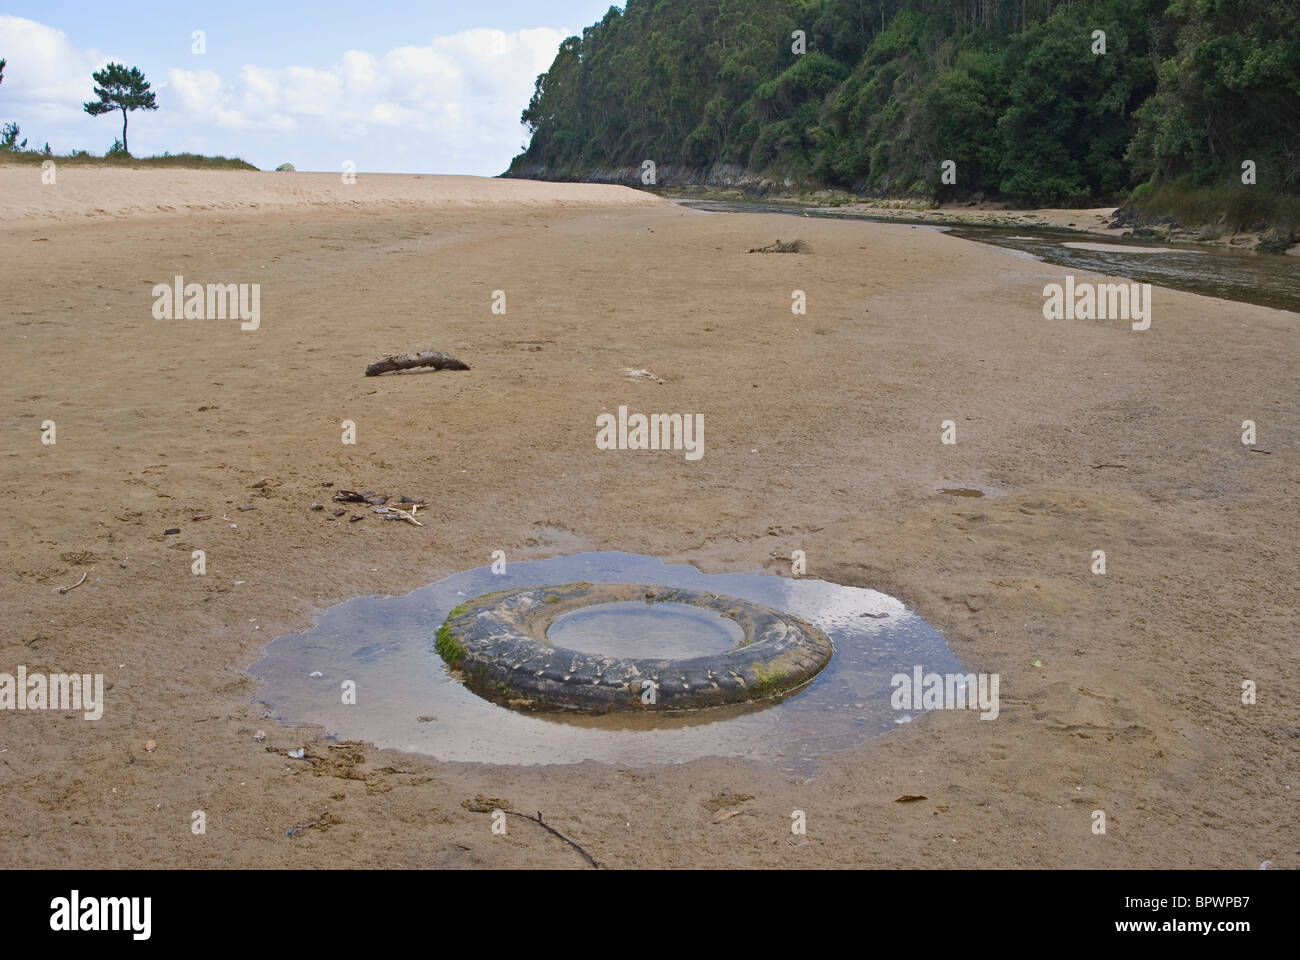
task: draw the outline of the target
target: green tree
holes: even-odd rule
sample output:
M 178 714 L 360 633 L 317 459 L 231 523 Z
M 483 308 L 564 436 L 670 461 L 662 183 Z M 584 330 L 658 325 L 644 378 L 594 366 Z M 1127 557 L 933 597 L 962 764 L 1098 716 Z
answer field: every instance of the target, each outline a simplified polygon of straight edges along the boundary
M 27 142 L 25 138 L 20 145 L 16 140 L 20 133 L 19 125 L 15 123 L 6 123 L 0 130 L 0 149 L 13 151 L 25 148 Z M 3 72 L 6 60 L 0 57 L 0 82 L 3 82 Z
M 84 104 L 85 111 L 94 117 L 120 108 L 123 118 L 122 152 L 130 155 L 127 143 L 127 127 L 128 111 L 137 109 L 156 110 L 155 94 L 150 90 L 150 85 L 138 68 L 133 67 L 128 70 L 124 65 L 111 62 L 102 70 L 91 74 L 97 85 L 94 91 L 99 100 Z
M 1161 184 L 1185 178 L 1195 187 L 1225 181 L 1239 183 L 1241 161 L 1248 158 L 1258 163 L 1260 189 L 1280 193 L 1300 193 L 1300 23 L 1295 4 L 1274 0 L 1174 0 L 1167 11 L 1164 27 L 1171 39 L 1159 49 L 1159 88 L 1137 112 L 1138 129 L 1127 155 L 1139 176 Z

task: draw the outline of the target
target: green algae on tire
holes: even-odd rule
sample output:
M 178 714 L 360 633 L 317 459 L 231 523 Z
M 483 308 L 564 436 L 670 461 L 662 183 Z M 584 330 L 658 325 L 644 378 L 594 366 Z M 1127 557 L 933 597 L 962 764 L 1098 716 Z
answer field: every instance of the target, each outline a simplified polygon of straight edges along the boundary
M 806 685 L 827 665 L 834 651 L 830 638 L 811 624 L 772 608 L 713 593 L 632 583 L 584 583 L 534 587 L 485 595 L 452 610 L 436 634 L 436 650 L 451 667 L 460 670 L 467 686 L 482 697 L 502 704 L 527 704 L 533 709 L 562 709 L 591 712 L 696 709 L 788 695 Z M 634 601 L 683 603 L 708 609 L 737 623 L 745 636 L 737 646 L 723 653 L 683 659 L 609 657 L 560 648 L 546 641 L 546 629 L 564 614 L 590 605 Z

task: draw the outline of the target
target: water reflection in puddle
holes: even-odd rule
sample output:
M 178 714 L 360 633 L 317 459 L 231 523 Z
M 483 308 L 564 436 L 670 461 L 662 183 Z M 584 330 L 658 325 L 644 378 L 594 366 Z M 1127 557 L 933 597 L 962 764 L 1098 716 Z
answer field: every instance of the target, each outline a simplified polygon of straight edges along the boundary
M 488 566 L 457 574 L 401 597 L 362 597 L 331 607 L 309 631 L 276 638 L 249 672 L 264 683 L 256 696 L 280 723 L 321 725 L 331 735 L 448 760 L 509 764 L 573 763 L 588 760 L 630 765 L 680 762 L 706 756 L 738 757 L 768 762 L 792 773 L 810 773 L 818 756 L 853 747 L 916 716 L 892 709 L 890 678 L 920 665 L 928 672 L 957 672 L 961 668 L 940 633 L 894 599 L 878 592 L 811 579 L 792 579 L 754 574 L 706 574 L 688 565 L 670 565 L 651 557 L 611 551 L 508 564 L 505 574 L 495 575 Z M 452 608 L 482 594 L 521 587 L 579 582 L 631 582 L 707 590 L 778 608 L 813 623 L 833 639 L 837 652 L 810 686 L 782 700 L 697 711 L 588 715 L 521 713 L 486 702 L 452 679 L 433 648 L 434 634 Z M 342 685 L 350 680 L 356 683 L 356 704 L 343 704 Z M 599 619 L 599 606 L 583 612 Z M 702 611 L 687 607 L 693 619 Z
M 723 653 L 738 645 L 744 638 L 744 632 L 738 624 L 711 611 L 680 603 L 631 601 L 599 604 L 573 611 L 557 619 L 546 632 L 546 639 L 555 646 L 577 651 L 614 657 L 641 658 L 686 658 Z

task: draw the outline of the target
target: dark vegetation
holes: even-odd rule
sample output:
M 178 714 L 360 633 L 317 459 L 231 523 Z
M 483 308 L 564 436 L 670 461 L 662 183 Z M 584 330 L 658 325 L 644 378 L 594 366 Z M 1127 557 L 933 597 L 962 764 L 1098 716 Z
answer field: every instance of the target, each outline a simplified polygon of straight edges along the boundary
M 6 150 L 0 147 L 0 163 L 25 163 L 39 166 L 45 159 L 54 159 L 59 165 L 136 168 L 181 167 L 204 169 L 258 170 L 255 166 L 241 159 L 218 156 L 207 156 L 189 153 L 174 154 L 166 153 L 149 157 L 138 157 L 111 150 L 101 157 L 93 155 L 84 150 L 77 150 L 65 156 L 30 150 Z
M 1294 0 L 632 0 L 564 44 L 521 117 L 533 136 L 506 175 L 559 179 L 604 179 L 639 184 L 642 161 L 655 160 L 661 186 L 685 181 L 721 185 L 758 177 L 790 181 L 804 188 L 837 187 L 864 195 L 953 200 L 984 196 L 1021 204 L 1078 206 L 1131 200 L 1139 207 L 1247 226 L 1294 216 L 1300 191 L 1300 9 Z M 1256 185 L 1241 183 L 1244 160 L 1256 162 Z M 941 183 L 941 164 L 955 162 L 956 184 Z M 806 33 L 806 54 L 792 53 L 794 30 Z M 1095 30 L 1105 31 L 1106 53 L 1094 53 Z

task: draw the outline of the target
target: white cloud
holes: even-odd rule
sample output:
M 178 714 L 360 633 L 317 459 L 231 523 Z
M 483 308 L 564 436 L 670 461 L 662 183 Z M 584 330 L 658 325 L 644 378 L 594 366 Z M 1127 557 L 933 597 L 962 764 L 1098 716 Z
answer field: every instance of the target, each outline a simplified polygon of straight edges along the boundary
M 460 172 L 498 173 L 518 150 L 523 137 L 518 115 L 528 103 L 536 76 L 548 68 L 567 32 L 548 27 L 510 32 L 480 28 L 432 38 L 428 44 L 397 47 L 381 53 L 349 50 L 331 64 L 270 67 L 246 64 L 231 76 L 208 69 L 169 68 L 165 82 L 155 84 L 160 109 L 131 141 L 160 149 L 198 143 L 209 151 L 247 154 L 260 146 L 298 158 L 299 169 L 313 162 L 330 170 L 338 165 L 333 156 L 341 151 L 352 152 L 363 169 L 409 169 L 412 162 Z M 90 74 L 110 59 L 97 51 L 74 49 L 64 31 L 17 17 L 0 16 L 0 47 L 9 59 L 0 97 L 5 103 L 20 103 L 27 120 L 45 119 L 62 127 L 81 121 L 72 137 L 86 138 L 82 103 L 93 97 Z
M 85 102 L 94 99 L 91 73 L 102 68 L 111 58 L 95 50 L 77 50 L 63 31 L 32 21 L 9 15 L 0 15 L 0 50 L 7 61 L 0 93 L 6 103 L 21 102 L 28 116 L 54 122 L 77 118 Z
M 303 66 L 272 68 L 245 65 L 230 85 L 224 85 L 212 71 L 174 69 L 169 72 L 170 85 L 179 96 L 179 105 L 196 124 L 246 128 L 300 129 L 316 125 L 341 140 L 361 139 L 374 133 L 373 127 L 398 127 L 408 132 L 435 134 L 444 141 L 480 145 L 487 139 L 504 144 L 506 160 L 519 147 L 519 114 L 528 101 L 536 75 L 547 69 L 566 32 L 543 28 L 506 33 L 499 30 L 477 29 L 435 38 L 428 45 L 397 47 L 379 56 L 352 49 L 326 69 Z

